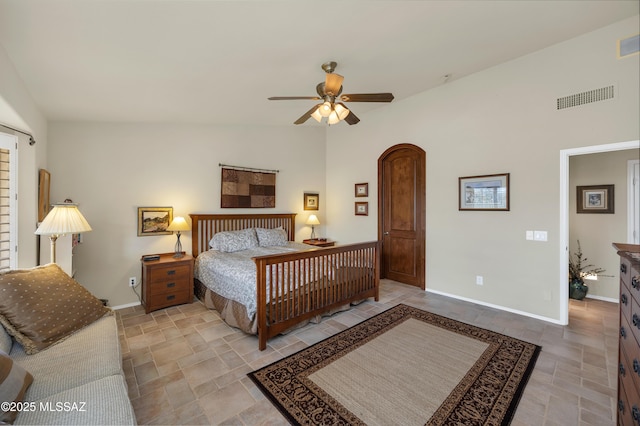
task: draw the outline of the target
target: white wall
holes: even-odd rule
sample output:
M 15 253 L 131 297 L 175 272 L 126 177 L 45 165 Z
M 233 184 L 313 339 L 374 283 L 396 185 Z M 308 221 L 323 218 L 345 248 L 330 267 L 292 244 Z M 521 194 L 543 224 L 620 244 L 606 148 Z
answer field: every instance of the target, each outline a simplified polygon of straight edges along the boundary
M 619 277 L 618 273 L 620 258 L 610 244 L 614 242 L 627 243 L 627 172 L 627 160 L 639 159 L 640 151 L 636 149 L 602 153 L 571 156 L 569 162 L 570 179 L 569 186 L 569 241 L 570 253 L 574 254 L 577 250 L 578 239 L 584 256 L 589 261 L 583 262 L 583 266 L 590 264 L 606 270 L 599 276 L 597 281 L 589 280 L 585 282 L 589 287 L 588 296 L 618 301 L 619 295 Z M 614 214 L 593 214 L 576 212 L 576 186 L 593 185 L 603 185 L 614 184 Z
M 307 238 L 311 228 L 304 225 L 309 213 L 303 210 L 303 193 L 307 191 L 320 193 L 319 219 L 323 223 L 325 196 L 325 130 L 321 127 L 219 127 L 199 125 L 118 124 L 108 123 L 55 123 L 50 125 L 49 140 L 49 170 L 51 174 L 51 200 L 58 203 L 69 197 L 75 202 L 94 230 L 83 236 L 83 243 L 76 248 L 74 260 L 77 266 L 76 278 L 99 298 L 108 298 L 113 307 L 138 301 L 127 285 L 127 278 L 134 276 L 140 278 L 140 257 L 145 254 L 172 252 L 176 241 L 175 235 L 137 237 L 137 208 L 141 206 L 172 206 L 175 214 L 187 217 L 189 213 L 236 213 L 297 212 L 297 241 Z M 220 209 L 221 170 L 218 163 L 279 170 L 276 179 L 276 209 Z M 181 240 L 187 252 L 191 252 L 191 234 L 184 232 Z
M 616 59 L 616 39 L 638 32 L 638 16 L 459 80 L 454 80 L 435 89 L 362 115 L 359 126 L 335 126 L 328 129 L 327 152 L 327 193 L 330 198 L 327 213 L 328 236 L 345 242 L 377 238 L 377 158 L 391 145 L 410 142 L 423 148 L 427 155 L 426 279 L 427 289 L 560 321 L 559 277 L 559 150 L 568 148 L 635 140 L 639 137 L 639 58 Z M 511 210 L 507 212 L 461 212 L 457 210 L 457 177 L 511 172 Z M 556 107 L 556 98 L 606 86 L 616 84 L 616 99 L 558 111 Z M 369 217 L 353 216 L 353 183 L 369 181 Z M 525 230 L 547 230 L 549 242 L 525 241 Z M 484 276 L 484 286 L 475 285 L 475 275 Z
M 33 134 L 37 142 L 34 146 L 29 146 L 27 136 L 17 133 L 19 141 L 18 154 L 18 256 L 18 267 L 23 268 L 31 267 L 37 265 L 37 238 L 34 234 L 37 222 L 38 169 L 46 167 L 47 129 L 47 123 L 35 104 L 3 48 L 0 45 L 0 123 Z

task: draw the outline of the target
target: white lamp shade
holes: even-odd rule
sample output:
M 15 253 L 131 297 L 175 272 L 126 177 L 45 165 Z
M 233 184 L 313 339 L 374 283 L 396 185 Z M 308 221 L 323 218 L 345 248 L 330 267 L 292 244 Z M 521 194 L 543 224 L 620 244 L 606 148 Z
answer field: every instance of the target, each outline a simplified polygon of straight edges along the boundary
M 340 120 L 344 120 L 346 117 L 350 112 L 348 108 L 341 103 L 336 103 L 335 106 L 335 111 L 337 115 Z
M 318 216 L 311 214 L 313 215 L 310 215 L 306 222 L 307 225 L 319 225 L 320 223 L 317 217 Z
M 332 111 L 330 115 L 329 116 L 327 121 L 329 125 L 335 124 L 340 122 L 340 119 L 337 114 L 336 111 Z
M 333 110 L 332 106 L 330 102 L 326 101 L 317 109 L 322 117 L 327 117 L 331 114 Z
M 311 115 L 317 122 L 321 122 L 322 118 L 323 118 L 321 114 L 320 113 L 320 108 L 322 108 L 322 104 L 321 103 L 318 107 Z
M 76 204 L 65 203 L 63 204 L 55 204 L 51 210 L 34 233 L 38 235 L 54 235 L 77 234 L 91 231 L 92 228 L 78 209 Z
M 171 231 L 188 231 L 191 229 L 189 225 L 184 218 L 180 216 L 176 216 L 166 230 Z

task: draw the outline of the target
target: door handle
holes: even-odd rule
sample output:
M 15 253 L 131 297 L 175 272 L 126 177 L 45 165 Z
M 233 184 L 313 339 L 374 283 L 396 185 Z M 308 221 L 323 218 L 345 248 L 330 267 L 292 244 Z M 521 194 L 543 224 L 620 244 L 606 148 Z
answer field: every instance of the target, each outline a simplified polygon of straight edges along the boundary
M 389 235 L 389 234 L 388 230 L 387 232 L 384 232 L 383 235 Z

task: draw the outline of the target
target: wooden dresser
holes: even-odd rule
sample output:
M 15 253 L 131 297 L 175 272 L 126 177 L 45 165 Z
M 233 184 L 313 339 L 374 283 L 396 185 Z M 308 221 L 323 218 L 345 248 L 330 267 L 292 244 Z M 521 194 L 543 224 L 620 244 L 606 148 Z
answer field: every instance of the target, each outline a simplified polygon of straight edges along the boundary
M 192 256 L 186 255 L 180 258 L 174 258 L 172 253 L 158 255 L 160 259 L 148 261 L 141 259 L 142 267 L 142 302 L 146 313 L 171 306 L 188 303 L 192 303 L 194 295 L 193 288 L 193 270 L 194 260 Z
M 619 353 L 618 376 L 618 425 L 640 425 L 640 245 L 614 243 L 613 246 L 617 251 L 620 257 L 620 305 Z

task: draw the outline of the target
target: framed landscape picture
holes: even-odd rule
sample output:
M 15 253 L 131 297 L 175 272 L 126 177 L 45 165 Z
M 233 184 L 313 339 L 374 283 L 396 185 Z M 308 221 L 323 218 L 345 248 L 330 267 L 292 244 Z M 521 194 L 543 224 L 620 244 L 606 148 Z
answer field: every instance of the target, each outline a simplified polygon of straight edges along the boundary
M 138 207 L 138 236 L 167 235 L 173 233 L 166 230 L 173 219 L 173 211 L 172 207 Z
M 577 186 L 577 213 L 597 213 L 614 214 L 614 185 L 593 185 L 591 186 Z
M 509 173 L 498 174 L 464 177 L 459 177 L 459 210 L 498 211 L 510 211 L 510 202 Z

